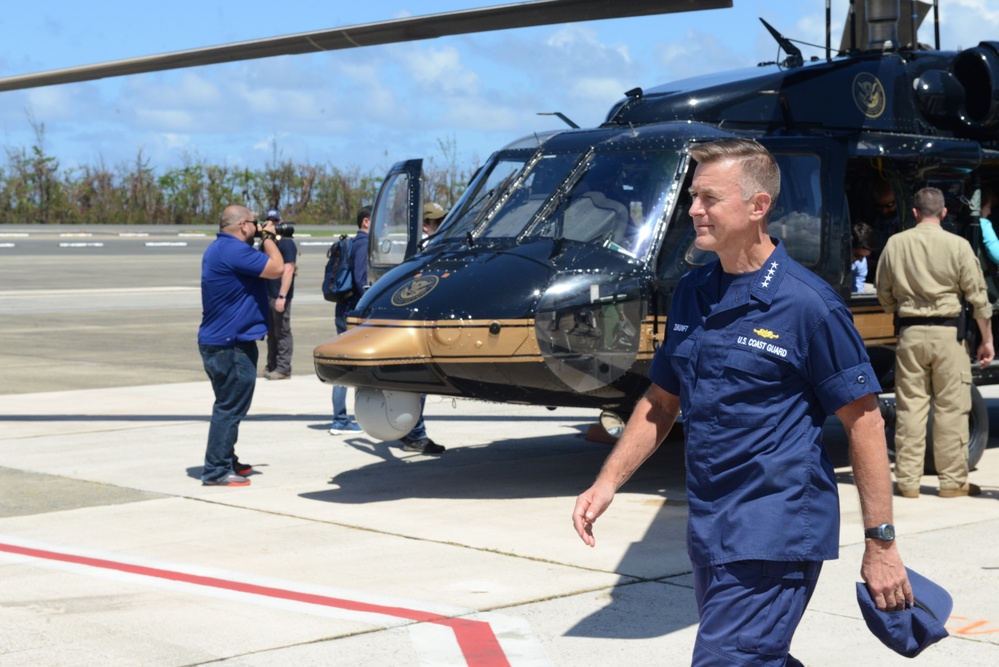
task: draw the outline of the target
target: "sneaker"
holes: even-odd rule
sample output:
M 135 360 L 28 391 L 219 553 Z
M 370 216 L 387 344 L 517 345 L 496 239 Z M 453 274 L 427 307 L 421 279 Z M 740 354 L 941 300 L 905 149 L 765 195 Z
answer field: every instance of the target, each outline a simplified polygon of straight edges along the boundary
M 265 372 L 264 377 L 269 380 L 278 380 L 289 379 L 292 375 L 283 373 L 276 371 L 270 372 Z
M 330 435 L 339 435 L 363 432 L 363 429 L 355 422 L 349 421 L 345 423 L 341 422 L 333 422 L 329 431 Z
M 202 484 L 206 486 L 247 486 L 251 484 L 251 481 L 245 477 L 234 473 L 230 473 L 216 480 L 202 481 Z
M 253 472 L 253 468 L 251 465 L 242 463 L 237 463 L 233 465 L 233 470 L 236 475 L 245 477 Z
M 446 448 L 434 442 L 429 438 L 426 437 L 417 439 L 402 438 L 403 450 L 411 452 L 419 452 L 425 454 L 439 454 L 445 451 Z
M 963 486 L 955 488 L 941 488 L 939 491 L 939 497 L 944 498 L 948 498 L 968 496 L 977 496 L 981 494 L 981 488 L 975 484 L 966 482 Z

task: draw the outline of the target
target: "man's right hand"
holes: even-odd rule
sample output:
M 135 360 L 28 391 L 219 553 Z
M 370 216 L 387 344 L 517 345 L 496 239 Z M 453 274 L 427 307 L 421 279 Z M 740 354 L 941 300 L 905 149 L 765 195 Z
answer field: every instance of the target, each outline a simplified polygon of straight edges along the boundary
M 603 514 L 614 498 L 614 490 L 605 485 L 596 483 L 577 498 L 572 517 L 575 530 L 584 543 L 591 547 L 595 546 L 595 540 L 592 529 L 594 521 Z

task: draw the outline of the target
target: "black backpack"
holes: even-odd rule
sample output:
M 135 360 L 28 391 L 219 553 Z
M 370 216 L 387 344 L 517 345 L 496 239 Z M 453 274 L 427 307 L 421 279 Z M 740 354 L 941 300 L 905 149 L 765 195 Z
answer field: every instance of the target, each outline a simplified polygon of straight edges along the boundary
M 325 300 L 336 303 L 342 303 L 348 301 L 354 294 L 352 258 L 352 247 L 354 239 L 342 234 L 339 240 L 330 247 L 327 254 L 328 260 L 324 271 L 323 292 Z

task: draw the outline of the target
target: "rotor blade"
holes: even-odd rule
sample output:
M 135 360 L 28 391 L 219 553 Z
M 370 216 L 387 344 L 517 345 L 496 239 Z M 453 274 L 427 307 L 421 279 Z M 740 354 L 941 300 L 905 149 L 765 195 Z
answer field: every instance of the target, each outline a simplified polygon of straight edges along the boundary
M 285 55 L 299 54 L 428 39 L 443 36 L 570 22 L 641 16 L 732 7 L 733 0 L 560 0 L 536 0 L 525 2 L 351 26 L 168 53 L 4 78 L 0 79 L 0 91 L 5 91 L 92 80 L 109 77 Z

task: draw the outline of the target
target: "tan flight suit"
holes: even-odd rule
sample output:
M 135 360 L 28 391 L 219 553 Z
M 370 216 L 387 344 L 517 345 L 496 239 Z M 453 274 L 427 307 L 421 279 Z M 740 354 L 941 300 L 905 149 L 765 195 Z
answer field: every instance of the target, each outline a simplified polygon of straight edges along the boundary
M 879 301 L 887 312 L 899 314 L 900 331 L 896 351 L 895 373 L 897 420 L 895 439 L 896 458 L 895 473 L 899 489 L 919 490 L 924 464 L 928 411 L 933 400 L 933 452 L 941 489 L 957 489 L 967 481 L 971 370 L 970 357 L 963 341 L 957 341 L 956 320 L 960 314 L 962 296 L 974 307 L 974 318 L 991 318 L 992 313 L 980 264 L 967 240 L 931 222 L 924 222 L 890 237 L 877 268 L 876 284 Z

